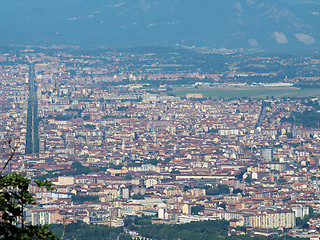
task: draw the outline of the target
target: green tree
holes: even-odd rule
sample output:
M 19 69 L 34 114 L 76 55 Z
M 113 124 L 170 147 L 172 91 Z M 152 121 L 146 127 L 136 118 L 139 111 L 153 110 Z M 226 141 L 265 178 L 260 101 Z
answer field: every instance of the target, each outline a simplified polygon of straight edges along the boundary
M 141 200 L 139 199 L 144 199 L 144 195 L 143 195 L 139 193 L 138 194 L 134 194 L 132 195 L 132 199 Z
M 88 224 L 78 221 L 80 222 L 71 223 L 66 225 L 60 224 L 56 224 L 50 225 L 50 229 L 57 234 L 58 237 L 65 239 L 83 239 L 87 240 L 104 239 L 124 239 L 129 240 L 131 238 L 125 234 L 122 227 L 112 227 L 101 225 Z
M 5 143 L 9 146 L 10 152 L 10 156 L 0 173 L 0 214 L 1 212 L 0 230 L 1 234 L 0 239 L 57 239 L 54 233 L 50 231 L 48 226 L 35 226 L 31 225 L 25 226 L 24 221 L 24 207 L 28 204 L 36 204 L 33 195 L 29 191 L 29 186 L 31 179 L 25 177 L 20 174 L 12 173 L 5 175 L 3 173 L 6 167 L 13 158 L 16 149 L 18 145 L 12 146 L 12 141 L 10 140 Z M 52 183 L 46 180 L 41 182 L 35 181 L 39 188 L 45 188 L 48 190 L 53 190 Z
M 251 175 L 249 175 L 245 178 L 245 182 L 251 184 L 252 180 L 252 179 Z
M 230 193 L 230 189 L 229 189 L 228 185 L 222 184 L 220 184 L 216 187 L 211 187 L 206 189 L 206 195 L 215 195 L 228 194 Z
M 191 214 L 193 215 L 197 215 L 200 213 L 198 212 L 203 212 L 205 207 L 203 206 L 205 205 L 195 205 L 197 206 L 192 206 L 191 209 Z
M 16 173 L 5 175 L 0 175 L 0 185 L 1 189 L 0 198 L 0 211 L 2 214 L 2 222 L 0 222 L 0 231 L 2 234 L 2 239 L 56 239 L 54 232 L 49 231 L 48 226 L 25 226 L 23 221 L 24 217 L 24 206 L 27 204 L 36 204 L 33 196 L 28 190 L 31 179 L 29 179 L 21 175 Z M 47 181 L 41 182 L 36 181 L 38 187 L 44 187 L 49 190 L 53 189 L 52 188 L 52 183 Z
M 244 192 L 240 189 L 238 188 L 237 188 L 235 189 L 233 189 L 233 194 L 236 194 Z
M 87 201 L 88 202 L 99 202 L 99 196 L 93 195 L 72 195 L 71 200 L 72 198 L 72 202 L 78 203 L 82 204 Z
M 173 174 L 181 174 L 181 172 L 177 169 L 172 170 L 170 173 Z

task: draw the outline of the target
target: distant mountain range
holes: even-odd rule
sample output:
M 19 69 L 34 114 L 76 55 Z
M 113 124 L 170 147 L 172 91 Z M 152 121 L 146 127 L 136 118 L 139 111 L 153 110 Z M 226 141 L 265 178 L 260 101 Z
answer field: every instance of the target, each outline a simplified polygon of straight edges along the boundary
M 66 44 L 71 45 L 117 47 L 142 46 L 150 45 L 157 46 L 191 45 L 210 47 L 242 48 L 258 47 L 264 49 L 320 49 L 320 1 L 311 0 L 158 0 L 6 0 L 0 0 L 0 44 Z

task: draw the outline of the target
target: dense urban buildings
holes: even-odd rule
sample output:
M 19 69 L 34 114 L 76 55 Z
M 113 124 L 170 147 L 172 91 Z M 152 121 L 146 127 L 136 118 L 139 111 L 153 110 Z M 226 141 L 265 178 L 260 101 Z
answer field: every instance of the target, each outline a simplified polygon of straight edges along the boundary
M 25 222 L 35 224 L 47 224 L 79 221 L 123 227 L 126 216 L 150 216 L 153 223 L 177 224 L 195 221 L 223 219 L 230 221 L 232 227 L 244 227 L 267 235 L 275 229 L 297 236 L 302 235 L 299 219 L 320 213 L 320 184 L 319 179 L 320 133 L 318 112 L 320 101 L 316 87 L 320 76 L 303 75 L 302 69 L 297 76 L 285 76 L 277 69 L 253 71 L 251 67 L 240 71 L 231 63 L 227 70 L 224 66 L 206 71 L 180 65 L 180 61 L 189 62 L 171 53 L 165 60 L 152 53 L 142 54 L 111 52 L 100 54 L 75 53 L 59 50 L 24 48 L 16 52 L 2 53 L 0 71 L 1 84 L 0 125 L 0 139 L 4 141 L 9 138 L 20 142 L 15 156 L 6 172 L 19 172 L 32 179 L 49 179 L 55 184 L 55 190 L 48 192 L 31 184 L 31 190 L 36 196 L 39 205 L 25 208 Z M 319 58 L 288 58 L 251 56 L 248 52 L 249 65 L 277 63 L 285 66 L 302 65 L 317 69 L 320 62 Z M 230 91 L 229 96 L 222 97 L 206 96 L 208 89 L 214 91 Z M 313 122 L 302 118 L 298 113 L 312 113 Z M 3 164 L 7 158 L 5 145 L 1 145 Z M 310 229 L 317 229 L 316 220 L 307 221 Z M 269 83 L 257 82 L 259 78 L 273 80 Z M 238 94 L 246 90 L 247 97 Z M 313 84 L 311 88 L 305 87 L 306 83 Z

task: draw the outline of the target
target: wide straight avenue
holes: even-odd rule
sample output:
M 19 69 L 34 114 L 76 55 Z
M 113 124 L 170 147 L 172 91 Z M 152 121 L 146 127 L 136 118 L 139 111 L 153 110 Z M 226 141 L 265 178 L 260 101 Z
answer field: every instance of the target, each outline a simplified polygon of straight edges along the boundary
M 36 87 L 35 80 L 34 66 L 33 64 L 29 64 L 29 88 L 28 105 L 27 126 L 26 144 L 26 148 L 25 152 L 26 154 L 37 153 L 39 152 L 39 147 L 38 126 L 38 104 Z

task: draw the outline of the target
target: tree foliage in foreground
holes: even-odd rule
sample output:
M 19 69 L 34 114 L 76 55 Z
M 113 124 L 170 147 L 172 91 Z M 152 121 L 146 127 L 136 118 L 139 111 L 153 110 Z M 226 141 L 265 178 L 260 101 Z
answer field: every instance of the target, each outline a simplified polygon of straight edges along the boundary
M 34 226 L 30 225 L 26 226 L 23 221 L 24 215 L 23 217 L 24 206 L 28 204 L 36 204 L 33 195 L 29 191 L 29 185 L 31 180 L 19 174 L 14 173 L 6 175 L 0 175 L 0 211 L 1 215 L 0 228 L 1 236 L 0 234 L 0 239 L 57 239 L 54 233 L 50 231 L 47 226 Z M 38 187 L 43 188 L 50 190 L 52 189 L 52 183 L 47 181 L 41 182 L 36 181 Z
M 38 239 L 44 239 L 55 240 L 57 239 L 54 233 L 49 230 L 48 226 L 35 226 L 31 225 L 25 226 L 24 221 L 24 207 L 28 204 L 36 204 L 34 197 L 29 191 L 29 186 L 31 179 L 25 177 L 20 174 L 14 173 L 6 174 L 8 175 L 3 174 L 6 168 L 12 160 L 19 144 L 19 140 L 14 144 L 14 140 L 10 139 L 4 142 L 8 147 L 10 151 L 10 155 L 0 172 L 0 239 L 26 239 L 24 240 L 31 239 L 35 240 Z M 40 189 L 54 190 L 52 182 L 46 180 L 41 182 L 34 180 Z

